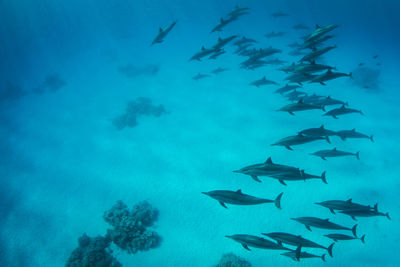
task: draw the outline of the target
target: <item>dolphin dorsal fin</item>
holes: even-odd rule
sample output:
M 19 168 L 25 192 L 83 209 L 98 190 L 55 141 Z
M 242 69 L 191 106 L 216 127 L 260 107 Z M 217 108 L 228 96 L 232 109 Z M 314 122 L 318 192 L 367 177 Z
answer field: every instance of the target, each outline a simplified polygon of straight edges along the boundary
M 269 157 L 266 161 L 265 163 L 268 164 L 273 164 L 271 157 Z
M 219 37 L 218 40 L 220 42 L 223 40 Z
M 202 45 L 201 50 L 205 50 L 205 47 L 203 46 Z
M 328 217 L 327 219 L 324 220 L 328 222 L 329 220 L 329 219 Z
M 346 201 L 346 202 L 351 203 L 352 203 L 352 198 L 351 198 Z
M 327 99 L 331 99 L 331 96 L 328 96 Z
M 314 59 L 311 63 L 311 64 L 315 65 L 316 64 Z
M 297 136 L 303 137 L 303 135 L 300 131 Z
M 220 20 L 221 23 L 225 21 L 224 20 L 222 17 Z
M 324 125 L 322 125 L 321 124 L 320 129 L 324 129 Z
M 262 80 L 266 80 L 266 76 L 263 76 Z
M 240 190 L 239 188 L 236 192 L 240 194 L 242 194 L 241 188 Z
M 293 61 L 292 66 L 295 66 L 295 62 L 294 63 Z
M 331 74 L 332 72 L 332 70 L 330 69 L 328 69 L 327 73 Z
M 337 148 L 335 147 L 334 146 L 333 151 L 337 151 Z
M 350 131 L 355 132 L 357 130 L 354 128 Z
M 302 98 L 297 102 L 300 104 L 304 103 L 303 102 L 303 98 Z
M 321 28 L 317 23 L 316 25 L 316 29 L 317 29 Z

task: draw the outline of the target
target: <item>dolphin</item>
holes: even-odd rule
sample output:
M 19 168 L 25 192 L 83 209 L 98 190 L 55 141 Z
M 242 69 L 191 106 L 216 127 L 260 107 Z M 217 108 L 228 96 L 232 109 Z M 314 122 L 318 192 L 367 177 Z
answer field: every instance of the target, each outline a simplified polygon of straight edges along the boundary
M 286 105 L 279 109 L 278 111 L 282 111 L 287 112 L 292 115 L 295 115 L 294 112 L 301 111 L 311 110 L 316 109 L 322 109 L 324 112 L 325 110 L 324 106 L 319 106 L 311 104 L 305 103 L 304 104 L 303 99 L 301 99 L 296 103 L 294 103 Z
M 365 243 L 365 236 L 364 234 L 361 238 L 347 235 L 341 234 L 326 234 L 328 235 L 324 235 L 324 236 L 329 238 L 337 242 L 340 240 L 353 240 L 357 239 L 361 240 L 362 243 Z
M 286 244 L 291 245 L 298 247 L 301 246 L 301 247 L 318 248 L 327 250 L 330 256 L 332 257 L 332 250 L 335 243 L 333 243 L 328 247 L 323 246 L 316 243 L 310 240 L 304 238 L 300 235 L 295 235 L 287 233 L 279 232 L 276 232 L 272 233 L 262 233 L 262 235 L 264 235 L 276 241 L 277 241 L 278 245 Z
M 337 132 L 331 130 L 325 129 L 324 125 L 322 125 L 318 128 L 311 128 L 300 131 L 299 133 L 304 135 L 311 136 L 320 136 L 318 137 L 325 136 L 333 136 L 337 135 Z
M 289 150 L 293 150 L 291 147 L 291 146 L 303 144 L 318 140 L 326 140 L 329 144 L 330 142 L 329 138 L 328 136 L 324 137 L 306 136 L 301 134 L 296 135 L 287 137 L 286 137 L 271 145 L 274 146 L 283 146 L 287 148 Z
M 287 61 L 281 60 L 277 58 L 274 59 L 266 60 L 265 63 L 266 64 L 270 65 L 279 66 L 284 64 L 288 62 Z
M 277 244 L 264 238 L 259 237 L 251 235 L 243 234 L 236 234 L 234 235 L 227 235 L 226 237 L 231 239 L 241 244 L 245 249 L 250 251 L 249 247 L 259 248 L 263 249 L 282 250 L 294 251 L 290 249 Z
M 302 45 L 296 42 L 289 44 L 288 47 L 293 48 L 300 48 Z
M 288 257 L 295 261 L 300 261 L 298 260 L 300 259 L 307 258 L 321 258 L 325 263 L 326 259 L 325 258 L 326 254 L 321 255 L 321 256 L 308 253 L 309 252 L 300 252 L 299 257 L 299 259 L 298 259 L 296 257 L 296 253 L 294 252 L 286 252 L 281 254 L 279 254 Z
M 286 77 L 284 80 L 288 80 L 293 83 L 297 83 L 300 85 L 302 85 L 303 82 L 309 81 L 315 78 L 317 76 L 312 74 L 306 73 L 298 73 L 296 72 Z
M 281 37 L 285 35 L 287 33 L 283 32 L 270 32 L 270 33 L 263 35 L 267 38 L 270 38 Z
M 301 171 L 297 168 L 295 167 L 285 165 L 273 163 L 273 162 L 270 156 L 264 163 L 255 164 L 248 166 L 242 168 L 238 170 L 236 170 L 233 172 L 245 174 L 251 176 L 255 181 L 260 182 L 262 181 L 260 180 L 259 180 L 258 176 L 268 176 L 281 174 L 294 173 L 301 175 Z
M 291 173 L 276 174 L 269 176 L 276 179 L 281 183 L 281 184 L 286 185 L 285 181 L 289 181 L 304 180 L 304 181 L 312 179 L 320 179 L 326 184 L 327 184 L 326 177 L 326 173 L 325 171 L 319 176 L 305 173 L 302 169 L 300 172 L 300 173 L 295 172 Z
M 292 64 L 285 66 L 282 67 L 277 70 L 279 70 L 284 72 L 287 73 L 293 72 L 298 65 L 297 65 L 293 62 Z
M 325 116 L 331 116 L 336 119 L 338 119 L 338 117 L 336 116 L 352 113 L 358 113 L 362 115 L 364 115 L 362 111 L 360 110 L 353 109 L 349 108 L 346 108 L 345 105 L 343 105 L 339 108 L 336 108 L 329 111 L 322 115 Z
M 326 36 L 322 36 L 314 40 L 310 41 L 308 41 L 304 42 L 302 46 L 301 45 L 301 49 L 311 49 L 313 50 L 317 48 L 315 47 L 321 46 L 323 42 L 324 42 L 336 36 L 332 35 L 324 35 Z
M 197 81 L 198 80 L 203 79 L 210 76 L 211 75 L 205 74 L 198 73 L 198 74 L 192 77 L 192 79 Z
M 338 150 L 337 151 L 336 147 L 331 150 L 321 150 L 310 154 L 316 156 L 321 157 L 321 159 L 326 160 L 327 157 L 333 157 L 350 156 L 354 156 L 358 159 L 360 159 L 359 156 L 359 152 L 354 153 Z
M 319 38 L 323 35 L 333 30 L 339 26 L 337 25 L 332 25 L 322 26 L 316 25 L 314 32 L 312 33 L 308 36 L 307 37 L 305 41 L 308 42 L 314 41 L 315 40 Z
M 326 65 L 320 64 L 316 64 L 313 60 L 310 64 L 306 64 L 298 66 L 295 69 L 296 72 L 300 72 L 311 73 L 319 72 L 329 69 L 335 69 L 337 68 Z
M 202 192 L 202 193 L 211 197 L 215 199 L 225 208 L 227 208 L 228 207 L 224 204 L 227 203 L 237 205 L 254 205 L 266 203 L 274 203 L 277 208 L 281 210 L 281 203 L 280 203 L 283 193 L 281 193 L 277 196 L 275 200 L 271 200 L 267 199 L 259 198 L 249 195 L 245 194 L 242 193 L 241 189 L 240 189 L 236 191 L 220 190 L 216 190 L 208 192 Z
M 369 139 L 373 142 L 374 142 L 373 135 L 369 136 L 358 132 L 354 129 L 350 130 L 342 130 L 337 132 L 337 135 L 344 141 L 348 138 L 364 138 Z
M 211 73 L 216 74 L 227 71 L 230 69 L 226 68 L 219 67 L 211 71 Z
M 352 231 L 353 235 L 356 236 L 356 234 L 357 224 L 356 224 L 351 228 L 346 227 L 330 222 L 329 219 L 322 219 L 314 217 L 301 217 L 297 218 L 290 218 L 293 220 L 305 225 L 306 228 L 310 231 L 311 231 L 311 227 L 333 230 L 347 230 Z
M 307 54 L 299 61 L 302 62 L 307 61 L 312 62 L 316 59 L 322 55 L 335 48 L 337 48 L 337 46 L 329 46 L 318 50 L 316 49 L 312 52 L 308 54 Z
M 329 97 L 324 97 L 317 100 L 312 103 L 314 104 L 327 106 L 330 105 L 343 105 L 348 106 L 348 103 L 343 101 L 331 98 L 331 96 L 327 96 Z
M 297 89 L 295 89 L 295 90 L 284 95 L 286 97 L 290 99 L 290 98 L 295 97 L 295 98 L 298 97 L 303 98 L 307 96 L 307 93 L 302 91 L 297 91 Z
M 175 21 L 169 25 L 164 31 L 161 27 L 159 30 L 159 32 L 155 38 L 152 43 L 152 45 L 157 43 L 161 43 L 165 40 L 164 39 L 176 24 L 177 22 L 178 21 Z
M 209 55 L 209 59 L 218 59 L 216 58 L 223 54 L 227 52 L 223 49 L 218 49 L 220 50 L 216 50 L 210 57 Z
M 247 15 L 247 12 L 251 9 L 247 7 L 239 7 L 237 4 L 232 11 L 227 14 L 229 16 L 234 16 L 238 14 L 246 13 Z
M 246 49 L 252 46 L 252 45 L 253 44 L 249 43 L 247 44 L 246 44 L 238 46 L 238 48 L 233 52 L 236 54 L 240 54 L 240 53 L 248 50 Z
M 300 86 L 298 85 L 289 85 L 288 82 L 285 86 L 280 88 L 275 91 L 275 93 L 277 93 L 281 94 L 285 93 L 289 91 L 295 90 L 296 88 L 300 88 Z
M 216 49 L 206 49 L 203 45 L 201 49 L 201 50 L 192 56 L 189 60 L 189 61 L 196 60 L 201 61 L 202 58 L 216 52 Z
M 374 208 L 372 209 L 351 209 L 339 211 L 339 213 L 342 213 L 351 216 L 352 220 L 356 220 L 356 217 L 369 217 L 382 216 L 386 216 L 390 221 L 391 219 L 388 212 L 384 213 L 378 211 L 378 204 L 375 204 Z
M 222 48 L 227 44 L 237 37 L 237 35 L 233 35 L 225 38 L 218 38 L 218 42 L 212 47 L 217 50 L 218 50 Z
M 211 30 L 211 33 L 218 31 L 221 32 L 224 27 L 236 19 L 235 17 L 230 17 L 230 18 L 223 20 L 225 19 L 221 18 L 219 23 Z
M 266 76 L 262 76 L 264 77 L 249 84 L 252 85 L 253 85 L 257 87 L 265 85 L 279 85 L 279 84 L 273 81 L 266 79 Z
M 335 210 L 345 210 L 358 209 L 356 210 L 364 209 L 368 210 L 372 208 L 369 206 L 363 205 L 356 203 L 352 202 L 352 200 L 351 198 L 345 201 L 343 200 L 332 200 L 320 202 L 315 203 L 315 204 L 328 208 L 331 212 L 331 213 L 335 214 Z
M 318 75 L 311 80 L 310 79 L 310 83 L 319 83 L 323 85 L 327 85 L 324 83 L 327 81 L 341 77 L 348 77 L 353 78 L 351 71 L 349 74 L 337 72 L 332 72 L 330 69 L 325 72 L 325 73 Z
M 238 40 L 234 42 L 234 45 L 238 46 L 242 46 L 246 44 L 257 43 L 257 41 L 253 39 L 249 38 L 247 38 L 244 36 Z

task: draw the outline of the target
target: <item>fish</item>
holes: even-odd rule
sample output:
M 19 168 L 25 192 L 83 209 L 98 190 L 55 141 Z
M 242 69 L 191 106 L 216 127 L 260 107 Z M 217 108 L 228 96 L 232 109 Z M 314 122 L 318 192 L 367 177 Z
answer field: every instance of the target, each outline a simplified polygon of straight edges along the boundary
M 347 200 L 331 200 L 320 202 L 316 202 L 315 204 L 328 208 L 332 214 L 336 214 L 334 210 L 359 210 L 364 209 L 368 210 L 372 208 L 369 206 L 364 205 L 352 202 L 351 198 Z
M 346 108 L 345 105 L 342 105 L 342 107 L 330 110 L 331 111 L 329 111 L 322 115 L 325 116 L 331 116 L 336 119 L 338 119 L 338 116 L 341 115 L 353 113 L 358 113 L 362 115 L 364 115 L 362 111 L 360 110 L 353 109 L 349 108 Z
M 192 79 L 197 81 L 198 80 L 203 79 L 210 76 L 211 75 L 205 74 L 198 73 L 198 74 L 192 77 Z
M 365 243 L 365 235 L 364 235 L 360 238 L 352 236 L 341 234 L 326 234 L 328 235 L 324 235 L 324 236 L 329 238 L 337 242 L 340 240 L 353 240 L 357 239 L 361 240 L 362 243 Z
M 333 257 L 332 250 L 335 243 L 333 243 L 328 247 L 323 246 L 316 243 L 310 240 L 304 238 L 300 235 L 296 235 L 287 233 L 279 232 L 275 232 L 271 233 L 262 233 L 262 235 L 264 235 L 274 240 L 279 244 L 277 245 L 284 245 L 282 244 L 292 245 L 298 247 L 318 248 L 327 250 L 327 251 L 331 257 Z
M 285 17 L 290 15 L 281 11 L 278 11 L 271 14 L 271 16 L 275 18 L 281 17 Z
M 312 155 L 320 157 L 322 158 L 320 159 L 326 160 L 327 157 L 332 157 L 351 156 L 355 156 L 359 161 L 359 152 L 353 153 L 339 150 L 338 151 L 336 147 L 331 150 L 322 150 L 315 152 L 309 155 Z
M 303 144 L 318 140 L 326 140 L 329 144 L 330 142 L 329 138 L 328 136 L 324 137 L 306 136 L 301 134 L 296 135 L 287 137 L 286 137 L 271 145 L 274 146 L 283 146 L 289 150 L 293 150 L 291 147 L 291 146 Z
M 325 129 L 324 125 L 319 126 L 321 127 L 315 128 L 311 128 L 305 129 L 299 132 L 300 134 L 310 136 L 315 136 L 319 137 L 328 136 L 336 136 L 337 134 L 337 132 L 331 130 Z
M 301 99 L 296 103 L 294 103 L 286 105 L 279 109 L 278 111 L 282 111 L 287 112 L 292 115 L 295 115 L 294 112 L 310 110 L 317 109 L 321 109 L 324 111 L 325 111 L 324 106 L 319 106 L 311 104 L 305 103 L 304 104 L 303 99 Z
M 352 72 L 349 73 L 349 74 L 337 72 L 332 72 L 330 69 L 326 71 L 328 72 L 318 75 L 309 81 L 311 82 L 309 83 L 319 83 L 323 85 L 326 85 L 325 82 L 330 80 L 335 79 L 342 77 L 349 77 L 352 79 L 353 79 Z
M 245 194 L 242 193 L 241 189 L 236 191 L 222 190 L 216 190 L 208 192 L 202 192 L 202 193 L 216 199 L 224 208 L 228 208 L 225 203 L 237 205 L 256 205 L 266 203 L 274 203 L 277 208 L 281 210 L 281 198 L 284 193 L 280 193 L 275 200 L 264 199 Z
M 296 30 L 305 30 L 310 29 L 309 27 L 303 24 L 297 24 L 292 27 L 292 28 Z
M 303 180 L 305 181 L 311 179 L 320 179 L 326 184 L 327 184 L 326 177 L 326 173 L 325 171 L 319 176 L 305 173 L 304 170 L 301 170 L 300 173 L 296 172 L 271 175 L 270 176 L 271 178 L 275 178 L 276 179 L 282 184 L 286 186 L 285 180 L 286 181 L 292 181 Z
M 354 220 L 356 220 L 356 217 L 369 217 L 382 216 L 386 216 L 390 221 L 391 219 L 391 218 L 388 212 L 384 213 L 378 211 L 378 204 L 375 204 L 374 208 L 372 209 L 354 209 L 342 210 L 338 212 L 344 214 L 351 216 L 350 217 Z
M 250 251 L 250 247 L 258 248 L 262 249 L 283 250 L 294 251 L 290 249 L 277 244 L 264 238 L 259 237 L 251 235 L 243 234 L 236 234 L 234 235 L 226 235 L 226 237 L 231 239 L 241 244 L 245 249 Z
M 261 176 L 269 176 L 281 174 L 294 173 L 301 175 L 301 172 L 299 168 L 294 167 L 286 165 L 279 164 L 273 163 L 273 162 L 270 156 L 264 163 L 259 163 L 244 167 L 238 170 L 233 171 L 233 172 L 238 173 L 240 173 L 251 176 L 253 180 L 258 181 L 256 182 L 261 182 L 258 177 Z
M 337 132 L 337 135 L 344 141 L 348 138 L 363 138 L 370 139 L 372 143 L 373 141 L 374 143 L 373 135 L 371 135 L 369 136 L 358 132 L 354 129 L 350 130 L 342 130 Z
M 288 257 L 295 261 L 300 261 L 298 260 L 300 259 L 307 258 L 321 258 L 324 262 L 326 261 L 325 256 L 326 258 L 326 254 L 320 255 L 322 256 L 312 254 L 307 252 L 300 252 L 299 258 L 299 259 L 295 258 L 297 257 L 295 252 L 286 252 L 281 254 L 279 254 Z
M 164 31 L 161 27 L 159 30 L 159 32 L 155 38 L 152 43 L 152 45 L 157 43 L 161 43 L 165 40 L 164 39 L 174 27 L 176 25 L 177 21 L 175 21 L 169 25 Z
M 336 44 L 335 46 L 330 46 L 320 49 L 316 49 L 310 53 L 305 55 L 304 57 L 300 59 L 300 62 L 308 61 L 311 62 L 315 61 L 317 58 L 331 50 L 337 48 Z
M 262 76 L 264 77 L 249 84 L 252 85 L 253 85 L 257 87 L 265 85 L 279 85 L 279 84 L 273 81 L 266 79 L 266 76 Z
M 267 38 L 272 38 L 281 37 L 285 35 L 287 33 L 285 32 L 270 32 L 270 33 L 263 35 Z
M 212 74 L 216 74 L 227 71 L 230 69 L 226 68 L 219 67 L 211 71 Z
M 275 93 L 277 93 L 281 94 L 285 93 L 289 91 L 292 91 L 298 88 L 300 88 L 300 86 L 298 85 L 292 85 L 286 84 L 285 86 L 280 88 L 275 91 Z
M 307 229 L 307 230 L 311 231 L 311 227 L 333 230 L 347 230 L 352 231 L 353 235 L 356 236 L 356 234 L 357 224 L 356 224 L 351 228 L 345 227 L 329 221 L 329 219 L 322 219 L 314 217 L 301 217 L 297 218 L 290 218 L 302 224 L 304 224 Z

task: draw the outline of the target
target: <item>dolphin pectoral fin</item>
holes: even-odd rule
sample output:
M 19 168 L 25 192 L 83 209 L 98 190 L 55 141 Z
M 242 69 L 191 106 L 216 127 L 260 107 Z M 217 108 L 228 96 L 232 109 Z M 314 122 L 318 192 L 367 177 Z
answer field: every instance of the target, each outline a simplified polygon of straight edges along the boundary
M 293 149 L 289 146 L 285 146 L 287 149 L 293 151 Z
M 293 112 L 289 111 L 288 113 L 294 116 L 295 114 Z
M 358 221 L 357 220 L 355 216 L 351 216 L 351 217 L 354 221 Z
M 221 205 L 222 206 L 227 209 L 228 209 L 224 202 L 220 201 L 219 202 Z
M 286 186 L 287 184 L 281 179 L 278 180 L 281 184 Z
M 329 209 L 332 214 L 336 214 L 334 210 L 331 208 L 329 208 Z
M 277 241 L 277 243 L 280 247 L 281 246 L 283 245 L 281 241 Z
M 320 82 L 320 84 L 325 86 L 326 84 L 324 82 Z
M 338 117 L 334 115 L 332 116 L 334 119 L 338 119 Z
M 251 251 L 248 247 L 247 245 L 242 243 L 243 248 L 244 248 L 249 251 Z
M 312 231 L 309 225 L 305 225 L 306 229 L 310 231 Z
M 260 182 L 262 181 L 255 175 L 251 175 L 251 176 L 255 181 Z
M 326 161 L 326 158 L 325 157 L 321 157 L 321 159 Z

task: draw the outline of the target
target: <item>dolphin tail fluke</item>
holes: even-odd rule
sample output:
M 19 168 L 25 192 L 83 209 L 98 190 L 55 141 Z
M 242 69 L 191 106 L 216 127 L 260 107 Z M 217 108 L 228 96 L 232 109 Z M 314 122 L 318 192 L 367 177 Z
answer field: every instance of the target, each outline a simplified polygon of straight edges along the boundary
M 373 135 L 372 134 L 369 138 L 373 143 L 374 141 Z
M 275 206 L 279 209 L 281 209 L 281 198 L 283 194 L 283 192 L 279 194 L 274 201 Z
M 260 182 L 262 181 L 255 175 L 251 175 L 251 176 L 255 181 Z
M 391 220 L 391 218 L 388 212 L 384 215 L 390 220 Z
M 346 141 L 346 137 L 343 135 L 339 135 L 342 140 L 342 141 Z
M 244 248 L 249 251 L 251 251 L 247 245 L 242 243 L 243 248 Z
M 326 177 L 326 171 L 324 171 L 321 176 L 322 181 L 326 184 L 327 184 Z
M 359 150 L 355 155 L 358 160 L 360 159 L 359 154 Z
M 363 244 L 365 244 L 365 233 L 360 239 Z
M 299 261 L 300 261 L 301 249 L 301 245 L 300 245 L 296 248 L 295 252 L 296 260 Z
M 352 71 L 351 73 L 350 71 L 349 76 L 352 80 L 353 78 Z
M 356 233 L 358 224 L 355 224 L 352 228 L 352 232 L 355 238 L 357 238 L 357 231 Z
M 331 257 L 333 257 L 332 250 L 335 243 L 332 243 L 327 249 L 328 252 Z
M 326 254 L 323 254 L 321 257 L 321 258 L 325 263 L 326 261 Z

